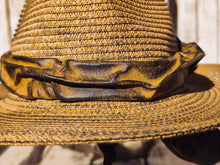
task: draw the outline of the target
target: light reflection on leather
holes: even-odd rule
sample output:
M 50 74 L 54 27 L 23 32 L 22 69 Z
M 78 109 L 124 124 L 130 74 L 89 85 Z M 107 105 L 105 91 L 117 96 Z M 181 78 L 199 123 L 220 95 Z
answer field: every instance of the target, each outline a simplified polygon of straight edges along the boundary
M 183 43 L 181 45 L 181 50 L 171 57 L 165 58 L 149 58 L 144 61 L 113 61 L 109 62 L 105 61 L 101 62 L 91 61 L 83 61 L 81 62 L 72 60 L 60 61 L 57 59 L 37 59 L 20 56 L 14 56 L 9 52 L 5 54 L 1 57 L 1 79 L 5 86 L 13 93 L 27 99 L 57 99 L 63 101 L 85 101 L 94 100 L 133 101 L 139 101 L 150 100 L 168 93 L 184 84 L 184 79 L 190 72 L 194 71 L 195 67 L 199 60 L 203 58 L 204 54 L 202 50 L 194 43 L 187 44 Z

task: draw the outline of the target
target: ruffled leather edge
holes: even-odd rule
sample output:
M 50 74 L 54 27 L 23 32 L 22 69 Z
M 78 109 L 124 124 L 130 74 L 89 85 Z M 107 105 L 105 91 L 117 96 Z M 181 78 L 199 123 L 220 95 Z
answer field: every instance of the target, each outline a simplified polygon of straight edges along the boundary
M 179 43 L 181 49 L 175 55 L 167 58 L 151 58 L 145 61 L 136 61 L 98 62 L 84 61 L 86 62 L 78 62 L 70 59 L 62 61 L 51 58 L 32 58 L 21 56 L 15 56 L 8 52 L 1 57 L 1 79 L 3 83 L 12 93 L 16 94 L 25 99 L 44 99 L 48 100 L 55 99 L 63 101 L 96 101 L 100 100 L 123 101 L 140 101 L 151 100 L 159 96 L 162 96 L 170 92 L 184 84 L 185 77 L 194 71 L 198 62 L 204 57 L 204 52 L 200 49 L 196 43 Z

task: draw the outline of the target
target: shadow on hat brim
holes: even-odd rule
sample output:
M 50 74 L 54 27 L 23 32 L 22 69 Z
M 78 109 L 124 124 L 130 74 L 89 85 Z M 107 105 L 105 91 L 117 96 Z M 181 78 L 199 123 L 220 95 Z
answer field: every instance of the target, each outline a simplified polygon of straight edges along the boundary
M 151 100 L 152 102 L 167 98 L 168 97 L 169 97 L 181 94 L 188 94 L 198 92 L 204 92 L 209 90 L 216 85 L 208 78 L 200 74 L 194 73 L 193 73 L 186 77 L 184 87 L 182 85 L 180 88 L 173 91 L 169 93 L 164 96 L 159 97 L 155 99 Z
M 196 73 L 188 77 L 186 83 L 179 93 L 176 93 L 171 96 L 153 101 L 141 102 L 124 102 L 102 101 L 78 102 L 73 103 L 61 102 L 57 100 L 50 101 L 44 100 L 26 100 L 10 93 L 0 101 L 0 125 L 1 129 L 0 138 L 0 145 L 49 145 L 68 144 L 91 143 L 102 143 L 119 142 L 133 140 L 144 140 L 172 137 L 200 132 L 216 128 L 220 125 L 220 65 L 199 65 Z

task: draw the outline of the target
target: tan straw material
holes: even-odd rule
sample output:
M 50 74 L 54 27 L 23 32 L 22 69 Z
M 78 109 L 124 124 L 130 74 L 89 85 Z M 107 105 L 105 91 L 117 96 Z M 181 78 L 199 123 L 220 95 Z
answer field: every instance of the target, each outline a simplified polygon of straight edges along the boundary
M 196 74 L 191 75 L 188 79 L 192 84 L 181 93 L 167 98 L 151 102 L 91 102 L 69 103 L 62 103 L 56 100 L 52 101 L 40 100 L 32 101 L 23 99 L 10 93 L 6 99 L 0 101 L 0 114 L 1 132 L 0 134 L 1 144 L 21 145 L 56 144 L 90 143 L 97 142 L 116 142 L 132 140 L 151 139 L 155 139 L 187 134 L 199 131 L 203 131 L 219 125 L 220 109 L 220 65 L 200 65 L 197 71 L 204 75 Z M 198 83 L 201 85 L 197 87 Z
M 194 74 L 198 62 L 204 57 L 203 51 L 194 43 L 185 44 L 180 42 L 175 36 L 168 9 L 164 0 L 73 0 L 26 0 L 10 51 L 1 56 L 1 81 L 9 91 L 7 95 L 1 94 L 0 107 L 0 145 L 35 145 L 115 142 L 134 140 L 166 138 L 203 131 L 220 126 L 220 65 L 200 65 Z M 1 91 L 7 91 L 2 84 Z
M 170 15 L 164 0 L 146 0 L 148 1 L 137 0 L 133 1 L 129 0 L 76 0 L 64 0 L 60 1 L 54 0 L 37 0 L 33 1 L 29 0 L 25 4 L 15 37 L 12 44 L 12 54 L 37 58 L 45 58 L 72 59 L 79 61 L 92 60 L 106 61 L 114 60 L 143 60 L 149 57 L 166 57 L 171 55 L 177 51 L 177 46 L 176 39 L 174 35 Z

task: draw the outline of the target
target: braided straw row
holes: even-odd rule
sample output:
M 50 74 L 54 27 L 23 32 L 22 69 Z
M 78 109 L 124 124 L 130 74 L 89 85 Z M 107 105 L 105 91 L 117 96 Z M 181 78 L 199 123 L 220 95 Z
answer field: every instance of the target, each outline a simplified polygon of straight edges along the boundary
M 15 55 L 27 56 L 35 58 L 46 58 L 73 59 L 79 61 L 91 60 L 93 61 L 140 60 L 146 60 L 150 57 L 157 58 L 172 56 L 177 50 L 177 45 L 168 9 L 164 0 L 148 0 L 144 1 L 140 0 L 62 0 L 28 0 L 25 4 L 12 46 L 12 54 Z
M 26 145 L 53 144 L 69 144 L 84 143 L 107 142 L 118 142 L 131 140 L 154 139 L 169 137 L 202 131 L 219 126 L 219 119 L 220 113 L 219 109 L 220 95 L 220 65 L 200 65 L 198 72 L 200 75 L 202 73 L 216 83 L 215 87 L 207 90 L 212 84 L 207 83 L 208 79 L 200 76 L 200 80 L 196 75 L 189 77 L 195 83 L 197 79 L 202 87 L 197 86 L 193 88 L 183 89 L 184 93 L 172 96 L 167 98 L 152 102 L 89 102 L 64 103 L 57 100 L 52 101 L 38 100 L 32 101 L 23 99 L 10 93 L 5 99 L 0 100 L 0 123 L 1 127 L 0 138 L 0 144 Z

